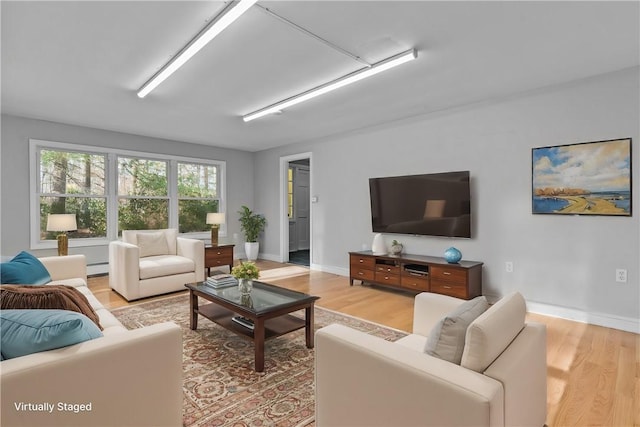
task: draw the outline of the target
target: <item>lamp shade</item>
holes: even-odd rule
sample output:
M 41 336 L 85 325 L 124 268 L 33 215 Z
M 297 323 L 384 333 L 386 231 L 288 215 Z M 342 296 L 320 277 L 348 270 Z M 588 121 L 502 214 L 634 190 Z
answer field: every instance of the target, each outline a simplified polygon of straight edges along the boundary
M 223 213 L 207 213 L 206 223 L 209 224 L 224 224 L 225 222 L 225 214 Z
M 66 231 L 77 230 L 76 215 L 74 214 L 49 214 L 47 220 L 47 231 Z

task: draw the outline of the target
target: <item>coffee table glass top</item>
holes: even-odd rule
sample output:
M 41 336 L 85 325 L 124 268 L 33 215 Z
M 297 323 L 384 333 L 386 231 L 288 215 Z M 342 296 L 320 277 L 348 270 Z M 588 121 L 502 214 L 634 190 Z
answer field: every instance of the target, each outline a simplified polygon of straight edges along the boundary
M 257 315 L 273 311 L 290 305 L 294 305 L 319 299 L 319 297 L 313 296 L 300 292 L 290 290 L 253 280 L 253 289 L 249 295 L 241 295 L 238 286 L 231 286 L 220 288 L 215 288 L 208 285 L 204 282 L 187 284 L 185 286 L 190 289 L 204 293 L 213 298 L 225 301 Z

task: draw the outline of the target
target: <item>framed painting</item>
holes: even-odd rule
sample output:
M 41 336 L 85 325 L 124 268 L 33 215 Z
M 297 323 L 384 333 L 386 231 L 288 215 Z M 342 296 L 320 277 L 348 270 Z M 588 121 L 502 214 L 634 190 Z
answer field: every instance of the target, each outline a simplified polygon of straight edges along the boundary
M 595 215 L 632 216 L 631 138 L 621 139 L 536 148 L 532 148 L 532 214 Z

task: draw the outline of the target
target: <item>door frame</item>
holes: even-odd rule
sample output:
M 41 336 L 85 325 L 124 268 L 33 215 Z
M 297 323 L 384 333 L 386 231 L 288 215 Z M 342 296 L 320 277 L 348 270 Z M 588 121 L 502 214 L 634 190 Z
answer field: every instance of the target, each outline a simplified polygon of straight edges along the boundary
M 310 255 L 310 265 L 313 258 L 313 203 L 311 202 L 313 191 L 313 161 L 311 152 L 295 154 L 280 157 L 280 262 L 285 263 L 289 261 L 289 230 L 288 207 L 288 170 L 289 162 L 306 159 L 309 159 L 309 191 L 310 195 L 309 210 L 309 233 Z

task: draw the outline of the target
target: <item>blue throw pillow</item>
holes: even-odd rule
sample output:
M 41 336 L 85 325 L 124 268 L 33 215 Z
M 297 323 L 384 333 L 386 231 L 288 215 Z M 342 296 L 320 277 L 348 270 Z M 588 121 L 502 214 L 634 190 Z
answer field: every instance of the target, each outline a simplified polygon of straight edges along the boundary
M 41 285 L 51 282 L 51 276 L 42 262 L 28 252 L 23 251 L 10 261 L 0 265 L 0 283 L 5 284 L 26 284 Z
M 83 314 L 76 312 L 64 310 L 45 310 L 28 309 L 24 310 L 0 310 L 0 350 L 5 360 L 25 355 L 68 346 L 103 336 L 96 324 Z

